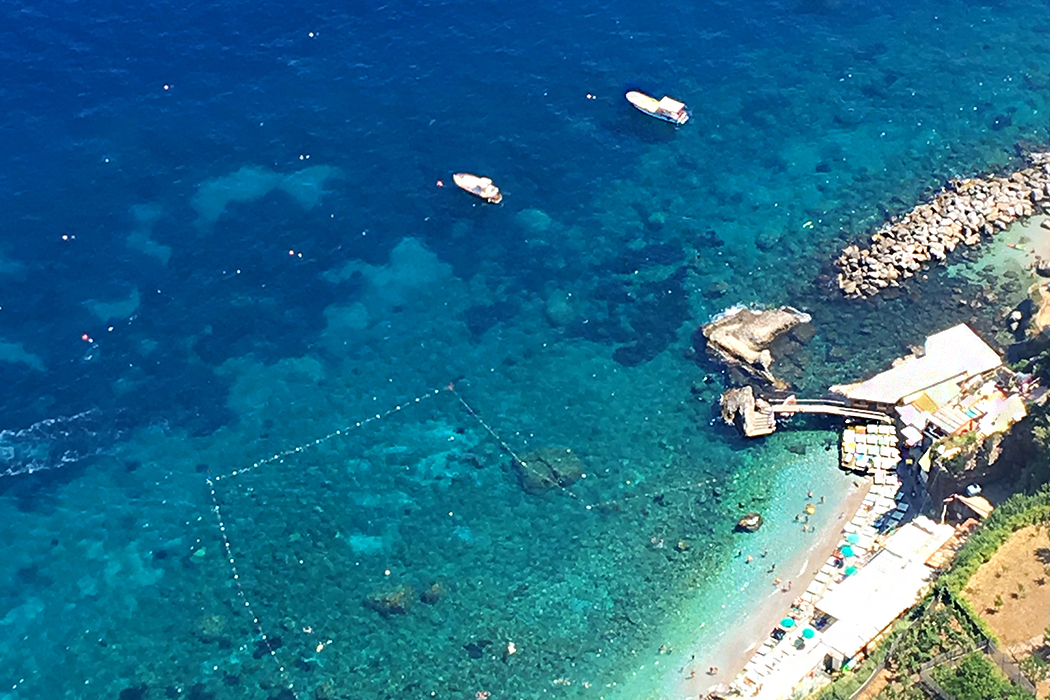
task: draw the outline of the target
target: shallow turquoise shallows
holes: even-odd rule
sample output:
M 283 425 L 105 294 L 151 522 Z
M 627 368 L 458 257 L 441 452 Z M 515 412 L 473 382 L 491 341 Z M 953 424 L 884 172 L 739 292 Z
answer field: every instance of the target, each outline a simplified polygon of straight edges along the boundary
M 698 326 L 734 304 L 793 305 L 813 315 L 814 339 L 777 357 L 773 370 L 807 398 L 881 367 L 932 332 L 964 320 L 993 342 L 996 305 L 972 306 L 977 290 L 1005 300 L 1020 284 L 973 261 L 973 275 L 950 277 L 936 270 L 898 294 L 856 304 L 839 299 L 829 263 L 842 247 L 954 177 L 1017 166 L 1022 149 L 1047 139 L 1050 53 L 1040 7 L 1020 2 L 620 2 L 463 3 L 189 4 L 43 3 L 6 11 L 0 29 L 0 403 L 0 700 L 512 698 L 657 698 L 764 601 L 834 523 L 853 481 L 837 471 L 837 424 L 797 421 L 768 438 L 747 442 L 718 418 L 718 397 L 731 378 L 704 354 Z M 629 89 L 683 101 L 692 116 L 680 127 L 643 115 L 624 98 Z M 497 206 L 456 188 L 453 173 L 490 177 L 504 197 Z M 737 520 L 754 511 L 765 521 L 758 533 L 735 532 Z

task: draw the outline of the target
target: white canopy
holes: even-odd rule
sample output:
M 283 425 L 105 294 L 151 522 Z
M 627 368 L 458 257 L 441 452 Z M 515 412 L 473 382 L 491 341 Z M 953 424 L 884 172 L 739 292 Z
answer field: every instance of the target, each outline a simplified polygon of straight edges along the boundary
M 664 96 L 658 103 L 660 108 L 672 112 L 678 112 L 685 108 L 685 104 L 666 96 Z
M 823 636 L 823 644 L 846 658 L 851 658 L 914 603 L 934 571 L 923 563 L 954 534 L 954 527 L 938 524 L 922 515 L 903 527 L 886 541 L 885 549 L 876 554 L 858 573 L 847 579 L 815 604 L 816 609 L 836 619 Z
M 829 389 L 856 401 L 865 401 L 893 405 L 905 398 L 951 380 L 960 382 L 1000 366 L 1002 361 L 998 354 L 964 323 L 927 337 L 925 344 L 925 355 L 920 358 L 907 358 L 892 368 L 865 381 L 847 385 L 834 386 Z

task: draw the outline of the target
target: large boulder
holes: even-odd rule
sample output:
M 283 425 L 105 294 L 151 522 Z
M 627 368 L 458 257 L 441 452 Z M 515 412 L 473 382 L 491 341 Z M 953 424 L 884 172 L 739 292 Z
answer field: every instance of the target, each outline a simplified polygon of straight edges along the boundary
M 746 514 L 738 520 L 736 527 L 736 531 L 747 532 L 756 532 L 763 525 L 763 518 L 758 512 L 752 512 Z

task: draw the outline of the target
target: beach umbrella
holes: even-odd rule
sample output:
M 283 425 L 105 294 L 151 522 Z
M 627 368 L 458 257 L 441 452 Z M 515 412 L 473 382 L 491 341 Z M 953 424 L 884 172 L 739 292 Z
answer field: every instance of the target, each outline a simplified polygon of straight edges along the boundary
M 816 634 L 815 630 L 809 627 L 802 630 L 802 637 L 806 639 L 812 639 Z
M 791 629 L 795 625 L 795 621 L 789 617 L 785 617 L 780 621 L 780 625 L 786 629 Z
M 859 536 L 855 533 L 849 533 L 846 537 L 846 541 L 850 544 L 855 544 L 859 543 Z
M 854 556 L 854 551 L 850 545 L 844 545 L 840 550 L 843 556 L 848 558 Z
M 850 566 L 846 567 L 845 572 L 844 572 L 846 576 L 851 576 L 857 572 L 858 570 L 856 566 Z

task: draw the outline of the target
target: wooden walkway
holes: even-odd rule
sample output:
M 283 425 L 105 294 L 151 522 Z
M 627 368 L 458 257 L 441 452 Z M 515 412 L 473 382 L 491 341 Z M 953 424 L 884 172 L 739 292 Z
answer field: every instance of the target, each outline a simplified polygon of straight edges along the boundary
M 773 414 L 788 414 L 803 413 L 835 415 L 893 424 L 893 418 L 881 412 L 854 408 L 844 403 L 815 400 L 799 400 L 791 397 L 780 403 L 773 404 L 771 408 Z

